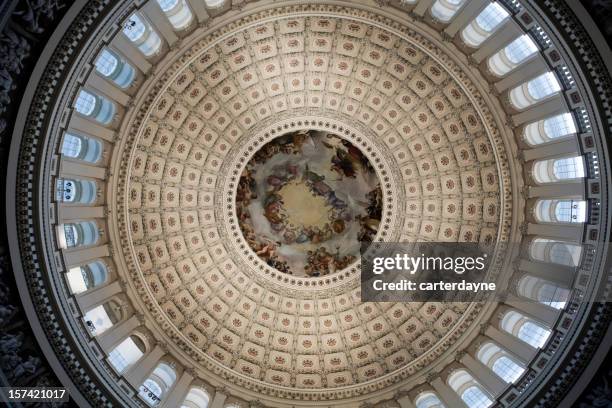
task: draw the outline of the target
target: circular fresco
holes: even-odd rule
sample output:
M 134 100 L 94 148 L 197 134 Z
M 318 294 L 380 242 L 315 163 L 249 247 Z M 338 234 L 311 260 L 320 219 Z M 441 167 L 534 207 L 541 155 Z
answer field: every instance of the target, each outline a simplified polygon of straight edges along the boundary
M 321 131 L 303 130 L 278 137 L 263 146 L 248 163 L 241 176 L 236 195 L 236 207 L 240 228 L 251 249 L 269 265 L 284 273 L 300 276 L 323 276 L 345 268 L 357 260 L 361 246 L 372 241 L 378 229 L 382 212 L 382 190 L 374 168 L 361 150 L 348 141 L 333 134 Z

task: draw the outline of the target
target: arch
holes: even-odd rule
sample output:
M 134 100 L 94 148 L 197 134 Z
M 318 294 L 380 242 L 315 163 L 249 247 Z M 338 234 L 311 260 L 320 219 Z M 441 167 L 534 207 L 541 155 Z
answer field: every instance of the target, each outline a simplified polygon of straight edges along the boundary
M 185 0 L 157 0 L 157 2 L 164 13 L 175 30 L 183 30 L 189 27 L 194 19 L 193 13 Z
M 191 387 L 186 397 L 181 406 L 181 408 L 208 408 L 210 400 L 210 397 L 207 391 L 200 387 Z
M 529 35 L 525 34 L 518 37 L 505 47 L 489 58 L 488 63 L 489 70 L 494 74 L 501 77 L 507 74 L 532 57 L 535 56 L 539 49 Z
M 585 177 L 586 173 L 584 160 L 582 156 L 571 156 L 573 157 L 568 157 L 540 160 L 535 162 L 533 168 L 532 172 L 534 180 L 539 184 L 560 182 L 561 181 L 577 180 Z
M 169 364 L 165 362 L 160 362 L 153 371 L 140 387 L 139 392 L 139 396 L 148 404 L 152 406 L 157 406 L 168 393 L 175 382 L 177 377 L 177 374 L 174 368 Z
M 109 352 L 108 360 L 112 367 L 119 373 L 123 373 L 141 359 L 144 355 L 146 351 L 146 347 L 145 344 L 139 336 L 135 335 L 131 335 L 125 339 Z
M 430 12 L 432 16 L 442 22 L 449 22 L 455 15 L 467 0 L 436 0 L 434 4 L 431 7 Z
M 488 367 L 507 383 L 512 383 L 522 376 L 526 369 L 501 348 L 492 342 L 488 342 L 479 347 L 476 355 L 479 360 Z
M 535 348 L 541 348 L 546 342 L 550 336 L 551 331 L 535 321 L 516 311 L 510 309 L 503 317 L 500 325 L 501 329 L 511 334 Z
M 161 50 L 162 45 L 162 41 L 160 37 L 147 21 L 137 12 L 129 17 L 124 25 L 123 32 L 126 37 L 142 52 L 144 56 L 149 57 L 153 56 Z
M 529 275 L 524 275 L 519 281 L 517 287 L 517 294 L 524 297 L 528 298 L 557 309 L 561 309 L 565 307 L 570 293 L 568 289 L 559 286 L 553 282 Z
M 82 180 L 63 178 L 58 178 L 56 181 L 56 198 L 57 202 L 70 203 L 91 204 L 95 202 L 97 198 L 97 185 L 95 181 L 89 180 Z
M 415 400 L 415 404 L 416 408 L 446 408 L 442 402 L 435 393 L 431 392 L 424 392 L 419 395 Z
M 92 335 L 96 336 L 101 334 L 122 320 L 122 313 L 120 304 L 116 300 L 111 300 L 103 304 L 95 307 L 86 312 L 83 316 L 83 320 L 90 331 Z
M 69 223 L 59 225 L 58 228 L 59 247 L 63 249 L 77 247 L 94 245 L 99 240 L 100 236 L 99 230 L 95 221 L 80 221 L 79 222 Z
M 569 137 L 577 132 L 576 124 L 572 114 L 570 113 L 566 112 L 561 114 L 557 115 L 526 125 L 523 133 L 525 141 L 532 146 L 547 143 L 552 141 Z
M 553 72 L 549 71 L 536 77 L 517 87 L 511 90 L 509 94 L 510 102 L 516 109 L 524 109 L 552 96 L 561 91 L 561 86 L 556 76 Z
M 81 293 L 93 288 L 101 286 L 107 282 L 109 277 L 108 267 L 103 261 L 98 260 L 83 265 L 70 268 L 66 275 L 66 279 L 72 293 L 75 294 Z
M 99 162 L 102 156 L 102 142 L 95 138 L 75 134 L 66 132 L 64 135 L 62 142 L 61 153 L 66 157 L 85 161 L 91 163 L 95 163 Z
M 78 113 L 99 123 L 105 125 L 107 125 L 111 123 L 116 112 L 115 104 L 106 98 L 85 90 L 81 90 L 74 102 L 74 108 Z
M 535 238 L 530 242 L 528 252 L 531 259 L 542 262 L 559 264 L 573 267 L 577 267 L 580 263 L 582 251 L 582 247 L 580 244 L 544 238 Z
M 488 38 L 509 18 L 509 14 L 503 6 L 496 2 L 492 2 L 467 26 L 462 31 L 461 35 L 464 42 L 471 47 L 478 47 Z
M 536 221 L 544 223 L 582 223 L 586 221 L 587 213 L 587 208 L 586 201 L 582 200 L 560 199 L 542 199 L 537 201 L 534 207 L 534 214 Z
M 104 48 L 99 55 L 95 62 L 96 70 L 99 74 L 109 79 L 121 88 L 127 88 L 132 84 L 136 74 L 134 69 L 131 65 L 121 58 L 114 52 L 107 48 Z
M 457 370 L 448 377 L 448 384 L 460 397 L 466 404 L 469 408 L 485 408 L 490 406 L 493 402 L 492 398 L 487 393 L 481 385 L 465 370 Z

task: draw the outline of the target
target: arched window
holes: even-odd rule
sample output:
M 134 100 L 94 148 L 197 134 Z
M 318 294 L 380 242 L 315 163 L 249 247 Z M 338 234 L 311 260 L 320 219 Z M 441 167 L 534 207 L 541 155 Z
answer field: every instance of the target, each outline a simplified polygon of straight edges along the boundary
M 501 378 L 508 383 L 511 383 L 517 380 L 524 373 L 525 368 L 508 355 L 508 354 L 498 346 L 490 342 L 489 342 L 482 345 L 477 352 L 477 359 L 490 368 Z
M 71 268 L 66 274 L 67 281 L 72 293 L 75 294 L 81 293 L 93 288 L 103 285 L 108 280 L 108 269 L 105 263 L 101 261 L 95 261 L 87 264 Z
M 569 298 L 569 291 L 567 288 L 563 288 L 550 281 L 529 275 L 524 275 L 519 281 L 517 287 L 517 293 L 521 296 L 531 299 L 552 307 L 556 309 L 560 309 L 564 308 Z
M 442 22 L 447 22 L 451 20 L 465 2 L 465 0 L 436 0 L 431 9 L 431 15 L 435 18 Z
M 426 392 L 421 394 L 416 398 L 415 402 L 416 408 L 445 408 L 444 404 L 440 400 L 437 395 L 432 392 Z
M 576 156 L 572 157 L 560 158 L 541 160 L 536 162 L 533 167 L 533 174 L 534 178 L 537 183 L 552 183 L 562 181 L 579 179 L 585 177 L 585 164 L 582 156 Z
M 82 115 L 92 119 L 104 125 L 109 124 L 113 119 L 116 111 L 115 104 L 109 100 L 103 97 L 84 90 L 81 90 L 78 95 L 74 105 L 75 110 Z
M 102 156 L 102 143 L 97 139 L 69 133 L 65 133 L 63 139 L 61 152 L 64 156 L 92 163 L 98 162 Z
M 108 361 L 118 373 L 123 373 L 143 356 L 146 350 L 145 345 L 139 336 L 132 335 L 121 342 L 109 353 Z
M 162 44 L 161 38 L 159 36 L 152 28 L 149 23 L 144 20 L 138 13 L 133 13 L 128 19 L 123 28 L 123 32 L 130 41 L 147 57 L 152 56 L 158 52 L 161 48 Z
M 504 48 L 489 58 L 488 63 L 489 68 L 496 76 L 503 76 L 505 75 L 526 61 L 537 53 L 538 47 L 528 34 L 526 34 L 519 37 L 513 41 Z
M 540 348 L 545 344 L 551 333 L 551 331 L 520 313 L 515 311 L 509 311 L 504 316 L 501 322 L 501 328 L 515 336 L 535 348 Z
M 547 199 L 537 200 L 535 207 L 534 216 L 538 222 L 551 223 L 582 223 L 586 221 L 587 208 L 585 200 L 571 200 Z
M 92 335 L 96 336 L 101 334 L 120 321 L 122 317 L 121 308 L 117 302 L 111 300 L 88 311 L 83 317 L 86 325 L 92 334 Z
M 167 394 L 176 380 L 176 371 L 167 363 L 163 362 L 158 365 L 140 387 L 139 394 L 140 397 L 151 406 L 157 406 Z
M 172 25 L 177 30 L 182 30 L 188 27 L 193 20 L 193 15 L 185 0 L 156 0 Z
M 496 2 L 491 2 L 462 32 L 462 38 L 467 45 L 474 47 L 478 47 L 498 29 L 508 18 L 509 14 L 502 5 Z
M 547 72 L 511 90 L 509 94 L 511 104 L 518 109 L 524 109 L 559 92 L 561 87 L 554 73 L 550 72 Z
M 94 203 L 97 198 L 97 186 L 95 182 L 90 180 L 81 180 L 60 178 L 56 180 L 56 199 L 58 202 L 71 203 L 90 204 Z
M 511 104 L 518 109 L 524 109 L 559 92 L 561 87 L 554 73 L 550 72 L 547 72 L 511 90 L 509 94 Z
M 133 81 L 135 77 L 135 69 L 132 67 L 111 50 L 104 48 L 95 62 L 97 72 L 103 76 L 111 80 L 121 88 L 127 88 Z
M 582 248 L 579 244 L 543 238 L 535 238 L 530 242 L 529 249 L 529 254 L 531 259 L 542 262 L 549 262 L 567 266 L 576 267 L 579 265 L 581 256 Z
M 182 408 L 208 408 L 210 399 L 209 395 L 204 389 L 200 388 L 193 387 L 189 391 L 181 407 Z
M 576 133 L 576 127 L 575 122 L 571 113 L 563 113 L 534 123 L 528 124 L 525 128 L 524 133 L 525 141 L 531 145 L 537 145 L 549 142 L 558 139 L 564 138 Z
M 492 404 L 492 400 L 486 395 L 480 387 L 476 386 L 471 386 L 464 391 L 461 396 L 461 399 L 466 403 L 468 407 L 473 408 L 484 408 L 488 407 Z
M 449 376 L 448 383 L 451 388 L 458 394 L 468 407 L 473 408 L 485 408 L 490 406 L 493 401 L 478 382 L 465 370 L 458 370 Z
M 83 246 L 87 246 L 95 244 L 99 238 L 99 231 L 96 223 L 92 221 L 83 221 L 79 222 L 63 224 L 59 226 L 59 245 L 62 249 Z

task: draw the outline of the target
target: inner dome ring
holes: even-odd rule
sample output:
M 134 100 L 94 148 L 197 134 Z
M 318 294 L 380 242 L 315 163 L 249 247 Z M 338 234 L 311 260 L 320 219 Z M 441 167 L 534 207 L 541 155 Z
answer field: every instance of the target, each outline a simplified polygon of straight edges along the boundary
M 240 149 L 229 153 L 219 174 L 225 175 L 226 179 L 219 182 L 223 183 L 223 193 L 218 195 L 219 200 L 228 205 L 224 206 L 217 202 L 216 209 L 225 209 L 216 215 L 226 225 L 230 225 L 229 229 L 223 229 L 220 233 L 228 232 L 228 245 L 243 262 L 251 265 L 261 272 L 253 275 L 266 279 L 269 283 L 291 286 L 296 289 L 303 288 L 355 285 L 354 279 L 359 276 L 360 261 L 358 259 L 346 268 L 331 275 L 319 277 L 306 277 L 287 275 L 263 263 L 250 247 L 240 229 L 235 207 L 237 189 L 240 176 L 251 159 L 262 146 L 282 135 L 301 130 L 312 130 L 329 132 L 359 148 L 373 166 L 377 176 L 381 183 L 383 194 L 381 223 L 372 242 L 392 241 L 399 238 L 399 228 L 393 229 L 393 226 L 402 226 L 396 220 L 399 215 L 395 212 L 393 203 L 399 202 L 400 194 L 403 194 L 402 183 L 396 181 L 401 178 L 389 163 L 387 153 L 363 132 L 336 119 L 296 114 L 266 126 L 255 135 Z

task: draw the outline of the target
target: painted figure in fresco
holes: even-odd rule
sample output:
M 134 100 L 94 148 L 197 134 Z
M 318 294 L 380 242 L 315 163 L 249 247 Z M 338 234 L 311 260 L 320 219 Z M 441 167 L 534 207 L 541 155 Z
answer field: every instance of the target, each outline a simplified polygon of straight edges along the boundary
M 357 259 L 355 254 L 345 253 L 345 239 L 361 242 L 371 242 L 377 233 L 382 213 L 382 192 L 380 185 L 372 184 L 373 177 L 357 177 L 361 174 L 374 174 L 374 169 L 360 150 L 349 142 L 336 136 L 316 131 L 303 130 L 276 138 L 262 146 L 247 164 L 238 182 L 236 196 L 236 216 L 246 242 L 256 254 L 270 266 L 284 273 L 311 276 L 324 276 L 345 268 Z M 309 225 L 294 225 L 290 223 L 282 190 L 289 183 L 303 183 L 313 196 L 324 198 L 327 211 L 325 224 Z M 349 184 L 344 184 L 343 179 L 352 179 Z M 270 165 L 272 157 L 277 165 Z

